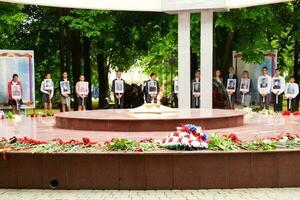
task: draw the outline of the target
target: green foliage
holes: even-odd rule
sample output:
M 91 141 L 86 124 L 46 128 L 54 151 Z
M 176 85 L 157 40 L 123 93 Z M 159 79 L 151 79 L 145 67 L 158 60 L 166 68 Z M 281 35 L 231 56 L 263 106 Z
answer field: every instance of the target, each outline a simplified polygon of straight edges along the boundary
M 232 138 L 216 135 L 218 134 L 212 134 L 209 136 L 209 140 L 208 149 L 218 151 L 227 151 L 238 150 L 239 148 L 238 144 L 231 139 Z
M 157 144 L 152 141 L 150 141 L 138 142 L 133 140 L 129 140 L 124 138 L 118 139 L 120 138 L 115 138 L 108 142 L 106 146 L 107 150 L 112 151 L 136 151 L 138 152 L 158 150 Z
M 15 119 L 15 117 L 13 113 L 9 111 L 8 113 L 7 111 L 6 118 L 9 119 Z
M 249 143 L 243 146 L 247 150 L 259 151 L 270 150 L 275 150 L 277 146 L 275 145 L 277 144 L 276 141 L 267 140 L 259 139 L 256 141 L 254 141 Z

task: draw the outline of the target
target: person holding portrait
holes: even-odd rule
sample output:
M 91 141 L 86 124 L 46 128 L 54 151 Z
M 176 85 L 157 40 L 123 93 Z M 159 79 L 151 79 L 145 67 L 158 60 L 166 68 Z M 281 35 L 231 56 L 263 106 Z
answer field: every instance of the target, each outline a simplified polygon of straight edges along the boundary
M 238 83 L 238 79 L 237 75 L 236 75 L 233 67 L 230 67 L 228 71 L 228 74 L 225 80 L 227 82 L 224 84 L 228 86 L 231 81 L 232 84 L 232 80 L 235 80 L 236 85 Z M 230 102 L 230 108 L 234 108 L 236 97 L 237 86 L 236 88 L 235 86 L 235 90 L 227 90 L 228 96 L 229 94 Z
M 41 85 L 40 90 L 42 93 L 42 99 L 44 110 L 52 110 L 52 105 L 54 101 L 54 84 L 52 80 L 51 75 L 50 73 L 47 73 L 44 80 L 42 81 Z
M 88 82 L 85 81 L 85 77 L 84 75 L 80 75 L 79 77 L 79 81 L 76 84 L 75 89 L 76 87 L 76 91 L 78 106 L 78 111 L 81 111 L 86 110 L 87 98 L 89 91 Z
M 70 86 L 70 82 L 68 78 L 68 74 L 65 70 L 65 72 L 63 72 L 60 82 L 60 87 L 61 103 L 61 108 L 62 112 L 71 111 L 71 96 L 70 98 L 71 93 Z
M 298 111 L 297 101 L 297 97 L 299 93 L 299 86 L 296 82 L 295 84 L 295 78 L 291 77 L 293 78 L 290 78 L 289 82 L 286 86 L 285 94 L 287 99 L 287 107 L 290 112 L 293 112 Z
M 200 70 L 196 70 L 194 74 L 194 79 L 192 79 L 192 85 L 191 83 L 192 89 L 192 99 L 191 97 L 192 103 L 192 108 L 200 108 L 200 98 L 201 88 L 200 77 L 201 73 L 200 75 Z
M 242 77 L 240 85 L 241 101 L 242 106 L 247 107 L 249 107 L 251 103 L 252 96 L 251 95 L 251 91 L 253 87 L 252 81 L 249 76 L 249 72 L 246 70 L 244 71 L 243 72 Z
M 13 74 L 12 79 L 8 84 L 8 105 L 12 107 L 12 112 L 15 114 L 19 114 L 20 106 L 23 104 L 22 99 L 23 91 L 21 83 L 19 80 L 19 78 L 18 74 Z
M 257 86 L 259 94 L 260 104 L 260 109 L 269 109 L 269 107 L 271 96 L 270 91 L 271 93 L 271 78 L 268 74 L 268 70 L 267 67 L 263 67 L 262 71 L 262 75 L 258 77 Z
M 276 69 L 275 74 L 275 75 L 272 79 L 272 86 L 271 88 L 272 96 L 274 111 L 277 112 L 282 112 L 283 108 L 282 109 L 283 100 L 283 96 L 285 89 L 285 79 L 279 74 L 281 74 L 280 69 Z
M 157 103 L 157 96 L 160 90 L 159 84 L 157 80 L 157 74 L 155 73 L 151 73 L 150 78 L 151 79 L 146 81 L 145 80 L 143 89 L 146 103 Z
M 116 77 L 112 82 L 112 92 L 114 97 L 115 103 L 115 107 L 116 109 L 120 109 L 124 108 L 124 103 L 125 85 L 125 81 L 121 78 L 122 74 L 123 73 L 119 70 L 117 70 L 116 73 Z

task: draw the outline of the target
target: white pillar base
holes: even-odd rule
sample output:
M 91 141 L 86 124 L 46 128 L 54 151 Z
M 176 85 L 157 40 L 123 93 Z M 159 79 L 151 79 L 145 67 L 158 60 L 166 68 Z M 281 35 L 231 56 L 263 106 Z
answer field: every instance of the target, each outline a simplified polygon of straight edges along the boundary
M 190 57 L 190 13 L 188 12 L 182 12 L 178 13 L 178 84 L 179 88 L 178 97 L 178 104 L 179 108 L 184 109 L 189 109 L 190 107 L 190 100 L 191 102 L 190 91 Z

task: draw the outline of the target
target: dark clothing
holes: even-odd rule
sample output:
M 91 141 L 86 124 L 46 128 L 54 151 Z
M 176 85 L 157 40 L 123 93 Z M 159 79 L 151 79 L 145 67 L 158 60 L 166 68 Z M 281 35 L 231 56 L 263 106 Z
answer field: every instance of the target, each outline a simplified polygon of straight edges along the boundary
M 148 86 L 151 81 L 152 80 L 149 80 L 145 82 L 144 85 L 144 90 L 143 90 L 144 92 L 146 103 L 150 103 L 152 102 L 152 98 L 150 94 L 149 95 Z M 159 93 L 159 89 L 160 90 L 158 81 L 155 80 L 154 82 L 156 82 L 157 92 L 153 99 L 154 103 L 157 103 L 157 94 Z
M 17 101 L 12 99 L 9 99 L 8 104 L 10 106 L 17 106 Z M 23 102 L 21 98 L 18 102 L 19 104 L 19 106 L 23 104 Z
M 274 105 L 273 103 L 274 109 L 274 111 L 277 112 L 282 112 L 283 108 L 283 95 L 285 94 L 281 93 L 279 96 L 278 94 L 277 101 L 276 103 L 276 97 L 277 95 L 273 93 L 272 94 L 272 98 Z
M 270 93 L 266 95 L 264 99 L 259 93 L 260 105 L 260 109 L 269 109 L 269 105 L 271 100 L 271 95 Z
M 86 108 L 87 101 L 87 97 L 81 98 L 82 97 L 77 97 L 79 107 L 80 106 L 85 106 Z
M 116 109 L 120 109 L 124 108 L 124 99 L 125 93 L 124 95 L 125 91 L 125 81 L 122 79 L 119 80 L 123 81 L 123 87 L 124 93 L 117 93 L 116 95 L 115 90 L 115 81 L 118 79 L 114 79 L 112 82 L 112 91 L 114 94 L 115 103 L 115 107 Z M 122 98 L 121 96 L 120 101 L 117 97 L 117 95 L 122 95 Z
M 236 81 L 236 85 L 238 82 L 238 78 L 236 74 L 231 75 L 229 74 L 225 77 L 224 81 L 227 81 L 225 82 L 224 83 L 224 84 L 227 89 L 227 85 L 228 79 L 235 79 Z M 234 108 L 235 102 L 237 95 L 237 87 L 236 87 L 235 91 L 230 97 L 230 101 L 231 99 L 230 104 L 231 102 L 230 108 Z
M 200 108 L 200 94 L 199 97 L 195 97 L 193 94 L 194 90 L 193 92 L 193 83 L 199 82 L 202 82 L 199 80 L 201 79 L 197 80 L 194 78 L 191 83 L 191 88 L 192 86 L 191 92 L 192 90 L 191 95 L 192 95 L 191 98 L 192 103 L 191 101 L 191 107 L 194 108 Z M 201 83 L 200 84 L 199 92 L 201 92 Z
M 47 94 L 43 93 L 42 96 L 42 102 L 45 103 L 49 103 L 49 94 Z M 52 97 L 51 102 L 52 104 L 54 101 L 54 97 Z

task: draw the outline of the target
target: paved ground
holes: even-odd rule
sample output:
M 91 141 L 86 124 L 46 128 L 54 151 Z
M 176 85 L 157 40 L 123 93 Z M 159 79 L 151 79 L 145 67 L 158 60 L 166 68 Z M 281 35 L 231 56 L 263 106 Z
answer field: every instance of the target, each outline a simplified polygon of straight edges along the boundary
M 126 200 L 126 199 L 133 200 L 203 200 L 273 200 L 300 200 L 300 188 L 284 188 L 276 189 L 278 188 L 271 189 L 267 188 L 265 189 L 242 189 L 220 190 L 162 190 L 156 191 L 152 190 L 144 191 L 129 191 L 107 190 L 36 190 L 22 190 L 4 189 L 0 189 L 0 200 L 49 200 L 47 199 L 56 200 Z
M 0 120 L 0 137 L 11 137 L 13 136 L 22 137 L 26 136 L 34 139 L 48 141 L 56 138 L 60 138 L 64 140 L 76 139 L 80 139 L 83 137 L 89 137 L 92 141 L 97 141 L 102 143 L 113 138 L 125 138 L 139 140 L 151 137 L 155 139 L 162 139 L 171 132 L 107 132 L 85 131 L 59 129 L 54 127 L 55 122 L 54 118 L 40 118 L 34 119 L 25 117 L 21 120 Z M 281 115 L 276 115 L 268 116 L 260 114 L 245 115 L 245 125 L 240 127 L 219 129 L 206 131 L 208 133 L 214 133 L 223 134 L 236 133 L 241 140 L 252 140 L 257 137 L 263 137 L 276 135 L 285 132 L 300 134 L 300 116 L 293 116 L 285 117 Z

